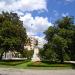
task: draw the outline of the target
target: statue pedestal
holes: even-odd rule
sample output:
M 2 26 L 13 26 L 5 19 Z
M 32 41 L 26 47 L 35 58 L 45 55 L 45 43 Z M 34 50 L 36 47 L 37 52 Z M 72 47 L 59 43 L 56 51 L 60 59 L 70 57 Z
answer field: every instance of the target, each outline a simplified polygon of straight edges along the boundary
M 38 48 L 34 48 L 34 53 L 32 59 L 33 62 L 38 61 L 40 61 L 40 59 L 38 55 L 39 51 L 39 49 Z

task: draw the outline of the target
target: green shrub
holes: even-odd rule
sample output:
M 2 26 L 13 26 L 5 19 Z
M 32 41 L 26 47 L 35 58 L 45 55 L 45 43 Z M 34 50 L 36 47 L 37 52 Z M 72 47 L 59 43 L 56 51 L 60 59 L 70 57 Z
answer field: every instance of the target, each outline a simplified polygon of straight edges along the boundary
M 23 57 L 29 60 L 31 60 L 32 57 L 34 52 L 33 50 L 24 50 L 21 52 L 22 56 Z

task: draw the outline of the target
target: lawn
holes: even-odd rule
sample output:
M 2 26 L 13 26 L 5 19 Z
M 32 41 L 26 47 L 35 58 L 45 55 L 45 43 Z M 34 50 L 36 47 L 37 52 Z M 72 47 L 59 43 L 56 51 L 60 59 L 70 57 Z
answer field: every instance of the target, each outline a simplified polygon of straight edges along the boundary
M 54 63 L 55 64 L 50 63 L 36 62 L 31 62 L 23 60 L 19 61 L 20 60 L 6 60 L 4 61 L 0 61 L 0 67 L 4 68 L 2 67 L 7 68 L 7 67 L 10 68 L 16 68 L 29 69 L 69 69 L 74 68 L 74 64 L 71 64 L 67 63 L 69 64 L 65 63 L 64 64 Z

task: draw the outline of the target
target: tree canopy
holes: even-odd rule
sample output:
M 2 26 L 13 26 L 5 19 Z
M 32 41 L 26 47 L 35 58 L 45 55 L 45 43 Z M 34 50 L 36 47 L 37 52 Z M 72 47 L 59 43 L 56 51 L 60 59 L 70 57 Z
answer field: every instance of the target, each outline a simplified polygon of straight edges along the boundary
M 15 50 L 19 51 L 23 49 L 24 48 L 24 44 L 26 43 L 27 36 L 25 27 L 23 27 L 23 23 L 19 18 L 19 16 L 15 13 L 9 12 L 11 13 L 7 12 L 2 12 L 0 15 L 0 50 L 4 50 L 2 51 L 5 52 L 11 50 Z
M 55 57 L 52 58 L 55 58 L 55 62 L 56 60 L 61 62 L 62 64 L 64 61 L 65 60 L 75 60 L 75 30 L 74 17 L 67 16 L 65 17 L 61 18 L 63 19 L 58 19 L 54 24 L 54 25 L 49 27 L 44 33 L 45 35 L 45 39 L 48 41 L 47 44 L 45 44 L 43 49 L 41 53 L 43 57 L 41 58 L 46 57 L 48 57 L 46 56 L 51 57 L 52 54 L 52 57 L 54 53 Z M 54 61 L 53 59 L 51 60 L 50 58 L 47 60 Z M 67 59 L 65 59 L 66 57 L 67 55 Z M 44 53 L 42 54 L 42 53 L 43 51 Z M 53 53 L 48 53 L 51 52 Z M 49 54 L 46 54 L 47 53 Z

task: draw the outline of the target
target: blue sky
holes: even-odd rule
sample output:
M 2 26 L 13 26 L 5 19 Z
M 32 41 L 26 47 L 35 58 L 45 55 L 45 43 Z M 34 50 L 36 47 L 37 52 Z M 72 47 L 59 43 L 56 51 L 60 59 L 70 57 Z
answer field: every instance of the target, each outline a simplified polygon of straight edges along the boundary
M 23 23 L 23 24 L 27 31 L 28 36 L 32 36 L 38 39 L 40 47 L 41 46 L 47 41 L 44 40 L 44 36 L 46 36 L 42 33 L 50 26 L 53 25 L 54 22 L 58 19 L 64 16 L 74 16 L 75 18 L 75 0 L 0 0 L 0 14 L 2 10 L 3 11 L 6 11 L 11 12 L 9 11 L 16 12 L 19 16 L 21 21 L 22 19 Z
M 48 20 L 53 22 L 62 17 L 63 16 L 69 16 L 67 15 L 71 16 L 75 16 L 75 0 L 46 0 L 47 2 L 47 10 L 49 11 L 46 11 L 39 13 L 37 11 L 33 11 L 33 13 L 32 13 L 34 17 L 37 15 L 39 16 L 48 17 Z M 36 15 L 36 13 L 37 13 L 37 14 Z
M 57 21 L 57 18 L 59 18 L 63 16 L 70 15 L 75 16 L 74 12 L 75 14 L 75 1 L 73 0 L 51 0 L 53 1 L 49 0 L 48 1 L 48 11 L 49 9 L 48 15 L 50 12 L 50 17 L 54 18 L 53 19 L 53 23 L 56 19 Z M 51 1 L 51 2 L 50 3 L 50 1 Z

